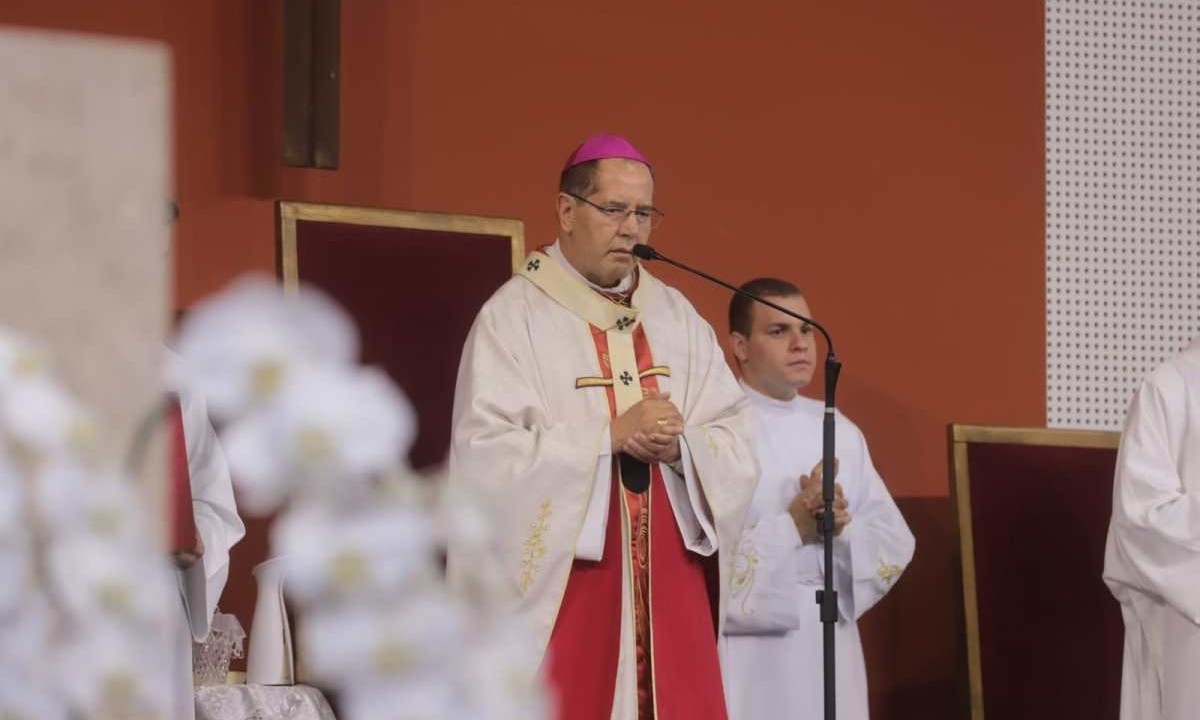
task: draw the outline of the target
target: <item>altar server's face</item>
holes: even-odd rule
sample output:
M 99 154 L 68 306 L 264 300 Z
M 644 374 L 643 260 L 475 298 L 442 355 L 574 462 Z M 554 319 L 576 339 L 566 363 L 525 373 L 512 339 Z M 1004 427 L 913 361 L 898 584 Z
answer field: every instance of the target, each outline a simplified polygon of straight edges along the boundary
M 789 399 L 795 396 L 797 390 L 806 386 L 811 382 L 815 368 L 816 348 L 814 329 L 808 324 L 787 316 L 777 310 L 755 303 L 752 309 L 751 334 L 747 337 L 736 332 L 732 333 L 733 351 L 740 364 L 743 377 L 748 385 L 761 393 L 780 399 Z M 806 317 L 811 317 L 809 307 L 801 295 L 767 298 L 774 303 Z
M 619 208 L 644 211 L 653 207 L 653 179 L 649 168 L 641 162 L 622 159 L 604 159 L 597 164 L 595 191 L 581 201 L 563 193 L 559 194 L 558 211 L 561 232 L 561 248 L 568 262 L 589 280 L 603 287 L 614 285 L 633 271 L 636 261 L 630 250 L 635 244 L 648 242 L 651 230 L 650 223 L 640 221 L 636 213 L 626 212 L 618 219 L 609 218 Z

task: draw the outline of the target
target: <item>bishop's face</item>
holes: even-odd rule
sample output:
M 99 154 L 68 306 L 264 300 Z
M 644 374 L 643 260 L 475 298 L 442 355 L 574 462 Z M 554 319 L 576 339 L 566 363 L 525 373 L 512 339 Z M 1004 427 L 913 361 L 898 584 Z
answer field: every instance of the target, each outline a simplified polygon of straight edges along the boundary
M 635 213 L 628 212 L 615 219 L 610 218 L 605 211 L 614 214 L 617 207 L 632 210 L 653 208 L 653 179 L 649 168 L 644 163 L 623 159 L 606 159 L 597 162 L 596 189 L 583 201 L 561 193 L 558 200 L 558 213 L 561 233 L 560 246 L 568 262 L 590 281 L 602 287 L 613 286 L 632 272 L 637 262 L 631 252 L 635 244 L 647 242 L 651 233 L 650 223 L 640 221 Z
M 751 334 L 747 337 L 735 332 L 731 335 L 733 350 L 740 364 L 742 375 L 747 385 L 759 392 L 777 399 L 786 400 L 794 398 L 797 391 L 810 383 L 815 369 L 816 347 L 813 327 L 758 302 L 752 308 Z M 804 297 L 796 296 L 768 297 L 772 302 L 806 317 L 812 317 Z

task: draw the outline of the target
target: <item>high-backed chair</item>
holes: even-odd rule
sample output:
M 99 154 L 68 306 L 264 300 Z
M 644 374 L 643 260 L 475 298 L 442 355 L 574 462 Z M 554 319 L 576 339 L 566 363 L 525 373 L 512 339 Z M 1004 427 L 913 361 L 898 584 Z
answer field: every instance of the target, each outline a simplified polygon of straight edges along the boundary
M 961 624 L 971 720 L 1063 720 L 1067 718 L 1117 720 L 1119 707 L 1123 629 L 1119 606 L 1101 580 L 1119 434 L 1111 432 L 1033 429 L 953 425 L 949 428 L 952 498 L 956 506 L 961 558 Z

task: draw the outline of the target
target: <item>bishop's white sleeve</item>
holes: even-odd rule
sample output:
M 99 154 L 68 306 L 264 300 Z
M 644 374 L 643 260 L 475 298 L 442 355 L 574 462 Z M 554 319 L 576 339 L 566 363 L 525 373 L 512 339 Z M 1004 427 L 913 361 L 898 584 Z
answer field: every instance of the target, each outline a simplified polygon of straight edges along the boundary
M 1116 593 L 1123 586 L 1130 586 L 1160 598 L 1193 623 L 1200 624 L 1200 496 L 1186 491 L 1180 468 L 1187 439 L 1184 433 L 1187 391 L 1182 378 L 1174 369 L 1167 367 L 1142 386 L 1132 404 L 1118 455 L 1113 512 L 1104 578 Z
M 183 590 L 193 637 L 199 641 L 207 636 L 213 615 L 228 578 L 230 550 L 245 534 L 244 525 L 237 512 L 230 475 L 225 459 L 207 415 L 206 404 L 198 396 L 187 394 L 182 399 L 183 421 L 196 529 L 205 549 L 202 558 L 183 573 Z
M 611 494 L 612 474 L 611 431 L 607 430 L 604 435 L 592 485 L 592 489 L 580 534 L 576 542 L 575 556 L 579 560 L 602 561 Z
M 889 591 L 911 560 L 915 547 L 915 539 L 872 462 L 863 436 L 857 432 L 857 446 L 850 463 L 844 460 L 840 472 L 856 473 L 858 481 L 850 486 L 858 488 L 854 496 L 848 497 L 851 521 L 834 541 L 834 584 L 838 594 L 839 614 L 845 620 L 857 620 Z M 822 553 L 818 556 L 824 568 L 823 549 L 818 542 L 815 547 Z
M 667 464 L 660 464 L 664 481 L 675 518 L 685 545 L 688 549 L 702 556 L 711 556 L 717 550 L 717 534 L 712 521 L 712 512 L 708 506 L 685 438 L 681 437 L 680 442 L 682 476 Z

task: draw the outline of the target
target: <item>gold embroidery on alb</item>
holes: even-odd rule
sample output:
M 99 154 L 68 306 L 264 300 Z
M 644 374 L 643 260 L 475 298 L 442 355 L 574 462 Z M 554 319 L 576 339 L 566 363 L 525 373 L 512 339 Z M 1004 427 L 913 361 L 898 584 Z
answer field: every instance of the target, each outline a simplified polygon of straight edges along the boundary
M 551 514 L 551 501 L 547 500 L 542 503 L 536 520 L 530 523 L 529 531 L 523 544 L 521 557 L 522 569 L 519 586 L 522 594 L 526 594 L 534 581 L 536 575 L 541 568 L 540 561 L 546 554 L 544 535 L 550 529 L 547 521 Z
M 733 599 L 740 599 L 739 607 L 744 615 L 754 615 L 754 610 L 746 608 L 756 577 L 756 571 L 761 559 L 749 539 L 743 539 L 736 549 L 734 557 L 730 583 Z
M 895 565 L 889 565 L 880 557 L 880 565 L 877 570 L 877 574 L 879 578 L 889 584 L 903 572 L 903 566 Z

